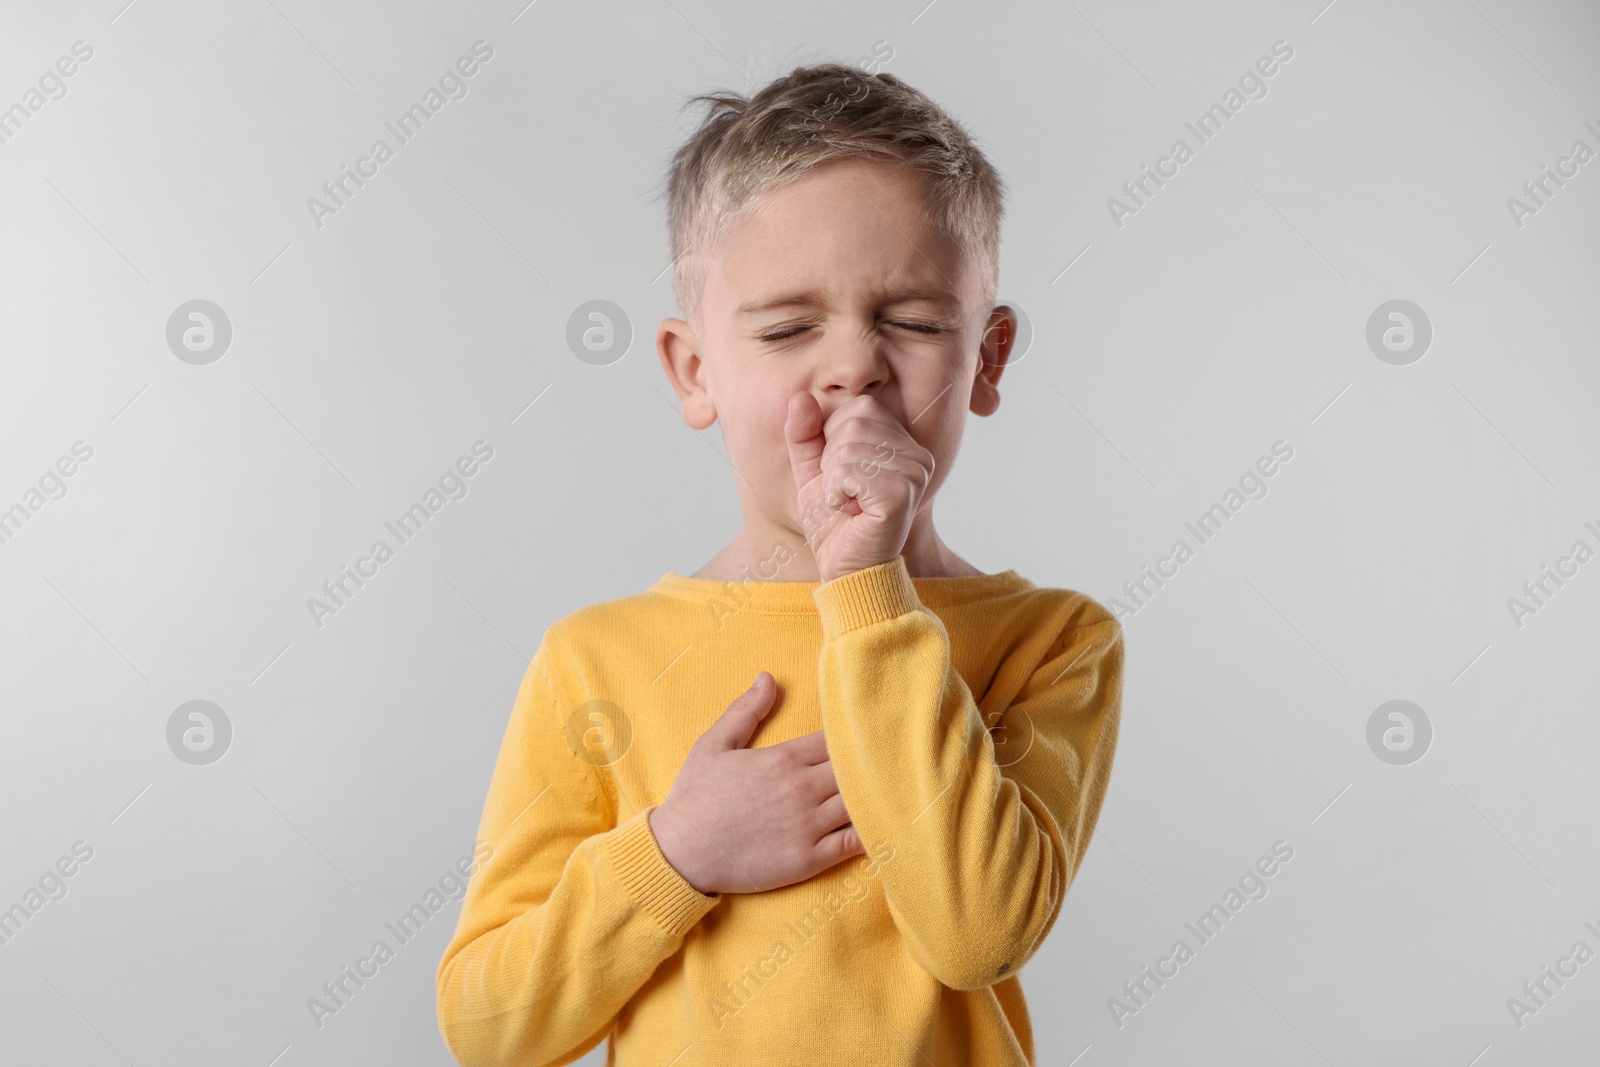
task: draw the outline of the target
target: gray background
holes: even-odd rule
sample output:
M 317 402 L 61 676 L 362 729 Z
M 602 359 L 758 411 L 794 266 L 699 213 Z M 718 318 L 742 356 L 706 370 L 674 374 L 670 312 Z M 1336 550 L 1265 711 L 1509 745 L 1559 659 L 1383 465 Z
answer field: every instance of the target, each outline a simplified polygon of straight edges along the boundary
M 1268 487 L 1126 624 L 1128 660 L 1121 745 L 1099 832 L 1050 938 L 1023 973 L 1042 1063 L 1557 1064 L 1593 1059 L 1600 1013 L 1600 962 L 1591 962 L 1519 1029 L 1505 1002 L 1600 921 L 1595 708 L 1600 561 L 1591 561 L 1519 629 L 1505 602 L 1600 521 L 1595 423 L 1600 160 L 1592 161 L 1519 229 L 1505 202 L 1600 123 L 1600 15 L 1589 3 L 1468 2 L 998 5 L 637 3 L 630 5 L 201 3 L 110 0 L 84 5 L 6 4 L 0 42 L 0 108 L 15 103 L 77 39 L 95 54 L 0 150 L 1 507 L 10 507 L 80 438 L 94 454 L 0 551 L 0 648 L 4 648 L 0 907 L 10 907 L 79 839 L 94 853 L 0 953 L 0 1059 L 39 1064 L 448 1064 L 434 1015 L 434 970 L 460 908 L 453 903 L 319 1030 L 305 1003 L 470 850 L 489 774 L 520 677 L 544 627 L 580 605 L 639 592 L 668 569 L 690 574 L 731 537 L 740 519 L 718 433 L 686 428 L 650 344 L 658 319 L 673 314 L 661 183 L 687 94 L 763 82 L 801 62 L 894 52 L 883 68 L 922 88 L 969 126 L 1010 185 L 1000 292 L 1028 313 L 1035 335 L 993 419 L 975 419 L 937 511 L 946 539 L 973 563 L 1110 600 L 1279 439 L 1295 449 Z M 1269 887 L 1120 1029 L 1106 1004 L 1279 839 L 1296 850 Z M 337 215 L 315 227 L 304 204 L 480 38 L 495 56 Z M 321 629 L 305 604 L 480 438 L 495 458 Z M 1106 203 L 1280 39 L 1295 56 L 1137 215 L 1113 226 Z M 1432 320 L 1432 347 L 1406 367 L 1380 362 L 1364 340 L 1368 315 L 1392 298 L 1415 301 Z M 597 368 L 566 348 L 567 316 L 591 298 L 624 307 L 636 335 L 624 358 Z M 1368 716 L 1399 697 L 1423 707 L 1435 731 L 1425 759 L 1393 767 L 1368 750 Z M 192 767 L 167 748 L 168 717 L 194 698 L 217 702 L 235 732 L 224 759 Z M 166 319 L 193 298 L 220 304 L 234 329 L 223 359 L 195 367 L 167 348 Z

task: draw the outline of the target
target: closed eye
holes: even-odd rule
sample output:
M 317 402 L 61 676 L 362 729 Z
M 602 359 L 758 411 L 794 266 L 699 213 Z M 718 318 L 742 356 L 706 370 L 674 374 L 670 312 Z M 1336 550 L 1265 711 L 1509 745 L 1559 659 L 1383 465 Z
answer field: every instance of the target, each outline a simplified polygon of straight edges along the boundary
M 811 328 L 810 326 L 796 326 L 767 333 L 760 336 L 762 342 L 774 343 L 792 338 Z M 944 331 L 940 327 L 924 323 L 904 322 L 891 322 L 890 324 L 909 331 L 925 334 L 938 334 Z

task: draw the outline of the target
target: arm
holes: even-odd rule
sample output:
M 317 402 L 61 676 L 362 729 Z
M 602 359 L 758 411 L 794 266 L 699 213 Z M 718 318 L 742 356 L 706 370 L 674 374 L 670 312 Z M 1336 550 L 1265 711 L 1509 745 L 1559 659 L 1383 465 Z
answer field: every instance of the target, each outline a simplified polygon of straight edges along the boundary
M 829 755 L 848 812 L 868 851 L 887 840 L 894 858 L 879 869 L 890 912 L 914 959 L 942 983 L 957 989 L 981 989 L 1015 973 L 1032 955 L 1050 930 L 1090 839 L 1107 785 L 1119 723 L 1123 647 L 1119 623 L 1090 601 L 1073 607 L 1000 720 L 1027 754 L 997 763 L 994 741 L 964 680 L 951 665 L 948 635 L 941 620 L 920 602 L 902 557 L 826 581 L 815 592 L 825 634 L 819 665 L 821 707 Z
M 649 827 L 647 807 L 619 826 L 597 768 L 579 759 L 566 741 L 565 710 L 549 680 L 550 659 L 542 643 L 523 680 L 497 759 L 479 829 L 479 839 L 492 847 L 491 859 L 471 880 L 457 927 L 435 974 L 440 1031 L 452 1055 L 465 1067 L 552 1067 L 574 1061 L 605 1038 L 617 1013 L 663 960 L 678 950 L 686 933 L 721 898 L 698 893 L 664 860 Z

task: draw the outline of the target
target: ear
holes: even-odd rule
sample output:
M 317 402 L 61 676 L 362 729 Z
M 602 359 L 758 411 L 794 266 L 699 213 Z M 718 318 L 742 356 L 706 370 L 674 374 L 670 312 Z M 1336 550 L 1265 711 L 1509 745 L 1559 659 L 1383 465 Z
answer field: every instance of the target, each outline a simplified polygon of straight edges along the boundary
M 664 372 L 682 404 L 682 413 L 686 423 L 699 431 L 709 427 L 717 418 L 707 387 L 705 363 L 699 354 L 699 343 L 690 324 L 683 319 L 667 318 L 658 326 L 656 345 Z
M 1000 404 L 999 381 L 1009 359 L 1017 334 L 1019 324 L 1015 311 L 1005 304 L 992 309 L 979 343 L 979 365 L 973 382 L 969 408 L 975 415 L 988 416 L 995 412 Z

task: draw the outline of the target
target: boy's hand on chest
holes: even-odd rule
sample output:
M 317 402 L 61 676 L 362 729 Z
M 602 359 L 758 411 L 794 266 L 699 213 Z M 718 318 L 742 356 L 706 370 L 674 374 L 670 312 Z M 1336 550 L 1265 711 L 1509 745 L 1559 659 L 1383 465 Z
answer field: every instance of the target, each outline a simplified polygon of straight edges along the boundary
M 768 747 L 747 748 L 755 730 L 777 705 L 777 684 L 765 670 L 692 746 L 666 799 L 650 814 L 649 823 L 664 857 L 693 887 L 704 894 L 759 892 L 797 883 L 864 850 L 838 790 L 821 730 Z

